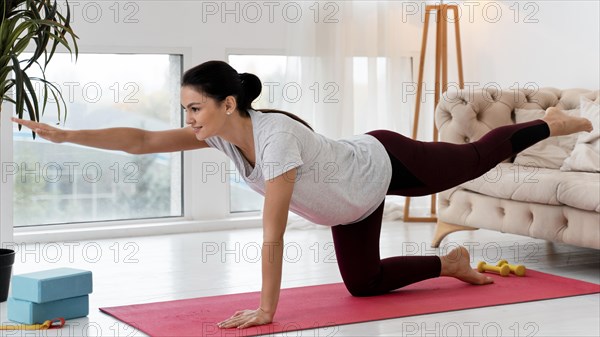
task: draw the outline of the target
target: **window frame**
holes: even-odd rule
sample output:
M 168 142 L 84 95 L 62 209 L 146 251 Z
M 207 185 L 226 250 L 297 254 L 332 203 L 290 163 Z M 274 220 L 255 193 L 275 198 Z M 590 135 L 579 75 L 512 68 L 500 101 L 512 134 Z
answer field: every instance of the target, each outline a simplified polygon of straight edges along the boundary
M 182 152 L 182 202 L 183 216 L 137 219 L 132 219 L 31 226 L 14 228 L 13 223 L 13 201 L 14 185 L 12 179 L 0 180 L 0 224 L 11 224 L 1 226 L 2 243 L 40 242 L 72 240 L 84 240 L 143 235 L 152 235 L 182 233 L 193 231 L 205 231 L 234 228 L 248 228 L 260 226 L 260 212 L 243 212 L 239 214 L 230 212 L 230 190 L 229 183 L 222 183 L 217 179 L 208 179 L 205 183 L 200 176 L 204 162 L 224 162 L 228 165 L 228 157 L 213 148 Z M 191 47 L 86 47 L 80 46 L 80 53 L 135 54 L 166 54 L 181 55 L 183 71 L 192 67 L 203 60 L 194 61 Z M 12 123 L 10 119 L 14 112 L 14 107 L 8 103 L 3 105 L 0 115 L 0 161 L 4 163 L 13 161 Z M 182 126 L 185 125 L 185 116 L 182 110 Z M 33 50 L 28 48 L 28 52 Z

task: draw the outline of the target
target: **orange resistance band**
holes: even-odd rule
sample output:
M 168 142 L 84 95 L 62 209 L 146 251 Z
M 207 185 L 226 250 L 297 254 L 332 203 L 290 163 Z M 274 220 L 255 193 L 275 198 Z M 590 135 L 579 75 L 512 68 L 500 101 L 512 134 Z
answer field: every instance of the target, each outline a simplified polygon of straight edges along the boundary
M 65 324 L 65 318 L 56 318 L 51 320 L 46 320 L 43 324 L 23 325 L 0 325 L 0 330 L 41 330 L 54 329 L 58 329 L 62 328 Z

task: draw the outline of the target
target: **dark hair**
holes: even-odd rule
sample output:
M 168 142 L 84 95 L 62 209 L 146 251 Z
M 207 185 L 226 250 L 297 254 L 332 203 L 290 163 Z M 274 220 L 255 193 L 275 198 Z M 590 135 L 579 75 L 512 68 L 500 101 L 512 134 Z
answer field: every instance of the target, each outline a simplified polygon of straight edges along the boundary
M 221 61 L 208 61 L 186 71 L 183 76 L 181 85 L 193 87 L 197 91 L 203 93 L 221 103 L 227 96 L 235 96 L 238 109 L 243 117 L 249 118 L 250 116 L 247 110 L 252 109 L 252 103 L 260 94 L 262 90 L 262 84 L 260 80 L 256 75 L 248 73 L 239 74 L 235 69 L 225 62 Z M 264 113 L 281 113 L 303 124 L 313 131 L 309 124 L 297 116 L 288 112 L 272 109 L 257 109 Z

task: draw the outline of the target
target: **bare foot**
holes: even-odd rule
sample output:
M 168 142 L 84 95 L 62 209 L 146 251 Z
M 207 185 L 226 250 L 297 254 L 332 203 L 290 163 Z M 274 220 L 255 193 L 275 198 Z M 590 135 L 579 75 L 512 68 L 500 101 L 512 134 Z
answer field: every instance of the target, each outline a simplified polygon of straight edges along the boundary
M 593 130 L 592 124 L 587 118 L 577 117 L 568 115 L 556 107 L 551 107 L 546 110 L 546 114 L 542 119 L 547 123 L 550 129 L 550 136 L 561 136 L 583 131 L 590 132 Z
M 440 276 L 447 276 L 454 277 L 465 282 L 477 285 L 481 285 L 493 283 L 493 279 L 480 273 L 474 269 L 471 268 L 469 254 L 466 248 L 461 246 L 452 250 L 451 252 L 444 256 L 440 257 L 442 264 L 441 272 Z

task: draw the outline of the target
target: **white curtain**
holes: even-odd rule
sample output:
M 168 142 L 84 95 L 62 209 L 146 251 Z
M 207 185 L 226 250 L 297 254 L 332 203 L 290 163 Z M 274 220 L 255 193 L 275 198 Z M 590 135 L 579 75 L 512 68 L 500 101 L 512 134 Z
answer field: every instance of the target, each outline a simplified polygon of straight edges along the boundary
M 298 115 L 311 124 L 316 131 L 331 138 L 336 139 L 377 129 L 388 129 L 410 136 L 412 131 L 418 63 L 423 26 L 421 9 L 412 7 L 416 3 L 401 1 L 338 1 L 331 2 L 303 2 L 297 2 L 302 8 L 302 13 L 312 17 L 289 25 L 288 35 L 286 79 L 282 108 Z M 429 127 L 419 130 L 419 139 L 430 137 L 433 120 L 433 113 L 420 117 L 420 123 Z M 388 205 L 392 201 L 396 208 L 403 204 L 403 198 L 388 196 Z M 412 207 L 427 207 L 429 200 L 415 200 Z
M 320 2 L 320 7 L 314 2 L 298 2 L 304 16 L 310 17 L 288 25 L 288 44 L 286 52 L 288 57 L 286 80 L 288 97 L 284 102 L 284 106 L 309 121 L 317 131 L 335 139 L 379 128 L 385 128 L 404 133 L 410 132 L 415 95 L 402 97 L 413 82 L 413 67 L 421 35 L 420 20 L 403 20 L 403 10 L 407 7 L 400 1 L 338 1 L 334 2 Z M 302 97 L 295 103 L 297 88 L 302 89 Z

